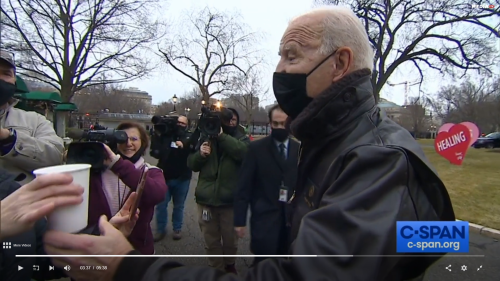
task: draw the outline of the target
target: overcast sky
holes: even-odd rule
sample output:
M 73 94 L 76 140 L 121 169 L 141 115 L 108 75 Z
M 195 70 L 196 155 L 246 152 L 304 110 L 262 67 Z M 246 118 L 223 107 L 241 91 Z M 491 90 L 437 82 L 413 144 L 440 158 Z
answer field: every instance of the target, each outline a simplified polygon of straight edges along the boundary
M 161 12 L 162 17 L 171 20 L 177 19 L 179 15 L 190 9 L 207 6 L 224 11 L 237 11 L 242 15 L 245 22 L 254 32 L 265 32 L 265 38 L 262 43 L 261 49 L 266 53 L 268 67 L 264 83 L 271 88 L 272 74 L 279 59 L 277 52 L 281 37 L 290 19 L 307 11 L 313 7 L 313 0 L 255 0 L 251 1 L 235 0 L 190 0 L 174 1 L 170 0 L 165 6 L 165 10 Z M 188 79 L 172 70 L 160 69 L 146 79 L 135 80 L 125 86 L 135 87 L 148 92 L 153 98 L 154 104 L 170 100 L 174 94 L 181 96 L 193 86 Z M 460 81 L 443 80 L 437 73 L 428 73 L 425 78 L 424 89 L 426 93 L 435 93 L 443 84 Z M 393 83 L 398 83 L 406 81 L 415 81 L 419 78 L 417 72 L 408 67 L 397 68 L 397 73 L 393 74 L 389 81 Z M 393 87 L 385 86 L 380 96 L 400 104 L 404 104 L 404 85 Z M 410 88 L 409 96 L 418 96 L 418 85 Z M 268 98 L 262 106 L 275 102 L 270 89 Z M 500 46 L 500 39 L 497 45 Z

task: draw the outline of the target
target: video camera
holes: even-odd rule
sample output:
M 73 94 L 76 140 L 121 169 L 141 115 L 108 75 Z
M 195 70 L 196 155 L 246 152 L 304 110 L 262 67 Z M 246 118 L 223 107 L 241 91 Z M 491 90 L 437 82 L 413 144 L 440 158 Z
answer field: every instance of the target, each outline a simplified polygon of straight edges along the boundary
M 166 115 L 162 116 L 153 116 L 151 120 L 153 124 L 153 133 L 151 137 L 150 155 L 158 160 L 163 155 L 164 157 L 168 154 L 170 149 L 171 143 L 177 141 L 179 133 L 178 120 L 179 116 L 175 115 Z
M 218 108 L 213 105 L 208 108 L 206 107 L 202 107 L 202 112 L 199 120 L 197 128 L 193 135 L 192 139 L 197 139 L 198 141 L 194 150 L 198 150 L 201 144 L 209 140 L 217 137 L 220 133 L 223 124 L 228 125 L 232 119 L 233 113 L 232 111 L 226 108 L 222 107 Z
M 67 164 L 90 164 L 92 170 L 102 170 L 104 166 L 103 162 L 108 156 L 102 144 L 103 143 L 109 146 L 113 152 L 117 153 L 117 145 L 120 144 L 127 143 L 128 139 L 128 135 L 124 130 L 107 129 L 105 130 L 93 130 L 83 131 L 83 132 L 78 142 L 73 142 L 69 144 L 66 161 Z
M 168 136 L 175 136 L 178 131 L 178 127 L 177 125 L 179 116 L 171 115 L 167 115 L 163 116 L 153 116 L 151 120 L 155 134 L 159 135 Z

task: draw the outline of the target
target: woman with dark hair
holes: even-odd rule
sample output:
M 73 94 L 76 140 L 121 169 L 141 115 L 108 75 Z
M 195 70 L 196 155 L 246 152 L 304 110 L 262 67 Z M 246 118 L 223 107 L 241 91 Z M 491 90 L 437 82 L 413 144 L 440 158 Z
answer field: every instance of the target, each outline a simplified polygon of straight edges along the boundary
M 104 146 L 107 152 L 108 156 L 105 162 L 106 169 L 91 174 L 90 182 L 89 203 L 89 217 L 88 222 L 91 226 L 97 224 L 101 215 L 104 214 L 109 218 L 113 217 L 121 208 L 128 197 L 132 192 L 136 191 L 144 166 L 148 167 L 148 172 L 143 193 L 138 206 L 140 211 L 139 218 L 134 228 L 128 238 L 130 242 L 137 250 L 146 255 L 154 254 L 154 242 L 150 223 L 153 217 L 155 204 L 156 205 L 164 200 L 167 189 L 162 170 L 145 162 L 143 156 L 149 145 L 149 140 L 148 133 L 142 125 L 134 122 L 125 122 L 118 125 L 116 129 L 125 131 L 128 135 L 128 139 L 127 143 L 117 145 L 117 153 L 113 152 L 106 144 Z

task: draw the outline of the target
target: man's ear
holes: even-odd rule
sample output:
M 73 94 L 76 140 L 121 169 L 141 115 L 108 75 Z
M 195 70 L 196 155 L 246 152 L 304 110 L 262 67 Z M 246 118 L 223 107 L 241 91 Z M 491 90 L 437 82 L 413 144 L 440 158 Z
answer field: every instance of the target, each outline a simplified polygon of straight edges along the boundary
M 343 47 L 339 48 L 334 56 L 335 63 L 336 67 L 334 71 L 333 72 L 333 77 L 332 82 L 335 83 L 342 79 L 344 77 L 350 72 L 353 62 L 353 57 L 354 57 L 352 49 L 348 47 Z

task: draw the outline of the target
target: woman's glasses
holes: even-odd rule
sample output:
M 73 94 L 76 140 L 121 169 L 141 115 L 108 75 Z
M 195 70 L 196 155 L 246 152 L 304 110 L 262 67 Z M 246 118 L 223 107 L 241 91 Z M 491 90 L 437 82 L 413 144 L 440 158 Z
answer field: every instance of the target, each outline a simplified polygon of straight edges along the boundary
M 136 142 L 140 140 L 140 138 L 133 136 L 135 137 L 129 137 L 128 139 L 132 142 Z

